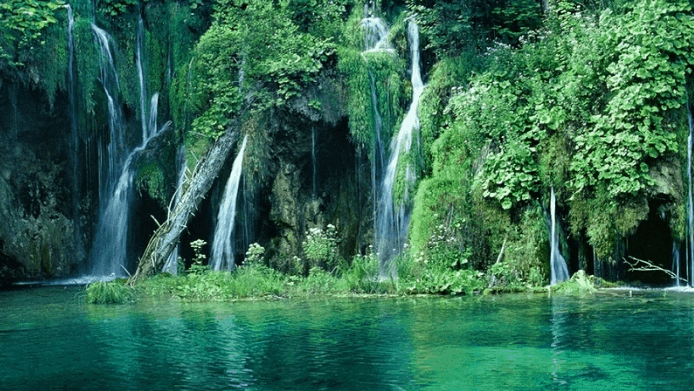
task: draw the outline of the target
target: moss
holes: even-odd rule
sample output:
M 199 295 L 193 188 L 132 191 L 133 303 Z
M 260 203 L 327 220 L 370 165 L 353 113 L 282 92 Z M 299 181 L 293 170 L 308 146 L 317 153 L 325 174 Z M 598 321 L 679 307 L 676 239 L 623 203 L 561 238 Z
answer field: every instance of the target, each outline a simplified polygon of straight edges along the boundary
M 66 23 L 53 24 L 47 28 L 43 35 L 43 40 L 41 44 L 33 50 L 34 57 L 32 60 L 36 65 L 37 70 L 41 77 L 42 88 L 46 93 L 50 106 L 54 104 L 56 92 L 59 90 L 65 91 L 67 82 L 66 77 L 68 69 L 68 54 L 66 20 Z
M 158 164 L 153 162 L 139 169 L 137 173 L 137 186 L 140 191 L 144 191 L 153 199 L 158 201 L 162 205 L 166 205 L 168 201 L 168 194 L 171 191 L 167 191 L 166 186 L 167 182 L 165 180 L 166 177 L 164 169 Z
M 192 172 L 200 159 L 203 157 L 213 140 L 208 137 L 194 133 L 188 132 L 185 136 L 185 152 L 187 168 Z

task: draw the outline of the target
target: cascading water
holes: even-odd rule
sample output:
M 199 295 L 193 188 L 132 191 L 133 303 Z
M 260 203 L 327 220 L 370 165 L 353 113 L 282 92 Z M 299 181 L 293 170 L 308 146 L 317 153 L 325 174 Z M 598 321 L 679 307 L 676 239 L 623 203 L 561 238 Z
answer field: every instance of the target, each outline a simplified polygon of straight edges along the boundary
M 99 220 L 91 253 L 91 275 L 101 277 L 125 275 L 127 263 L 127 242 L 130 207 L 133 196 L 132 185 L 134 173 L 130 165 L 135 155 L 145 148 L 150 139 L 168 127 L 168 123 L 161 129 L 157 129 L 156 117 L 158 94 L 154 94 L 150 103 L 149 121 L 143 106 L 143 116 L 142 120 L 143 136 L 141 145 L 129 152 L 124 140 L 125 128 L 118 98 L 119 87 L 117 74 L 111 49 L 112 39 L 105 31 L 92 24 L 92 30 L 100 51 L 101 81 L 108 101 L 109 121 L 109 143 L 107 148 L 108 162 L 108 169 L 100 168 L 100 209 Z M 142 55 L 138 54 L 138 62 Z M 144 85 L 143 79 L 140 85 Z
M 377 185 L 381 180 L 381 175 L 385 162 L 385 157 L 383 145 L 381 138 L 381 133 L 383 125 L 383 121 L 378 109 L 378 101 L 376 91 L 375 81 L 370 72 L 370 84 L 372 99 L 372 104 L 374 112 L 375 125 L 374 134 L 374 144 L 373 155 L 371 161 L 371 174 L 373 194 L 373 206 L 374 226 L 374 232 L 378 232 L 378 223 L 376 218 L 377 214 L 378 201 L 380 198 L 380 189 Z
M 67 11 L 68 19 L 68 27 L 67 31 L 68 39 L 68 89 L 71 124 L 71 144 L 70 142 L 71 154 L 72 184 L 72 208 L 74 232 L 74 242 L 78 250 L 78 258 L 82 259 L 84 250 L 82 245 L 80 224 L 79 207 L 79 194 L 80 184 L 78 166 L 79 168 L 79 142 L 77 126 L 77 114 L 75 95 L 74 62 L 74 39 L 73 35 L 74 23 L 74 17 L 72 9 L 70 5 L 66 3 L 65 7 Z
M 365 42 L 366 52 L 375 51 L 387 51 L 392 52 L 393 50 L 389 45 L 387 40 L 388 32 L 387 26 L 382 19 L 374 17 L 368 17 L 370 18 L 365 18 L 361 21 L 361 25 L 365 28 Z
M 129 224 L 130 206 L 133 195 L 132 188 L 134 173 L 131 166 L 133 158 L 140 152 L 145 149 L 151 138 L 146 140 L 128 155 L 115 188 L 106 203 L 106 207 L 100 217 L 91 257 L 92 261 L 92 276 L 124 276 L 127 269 L 127 240 Z M 156 132 L 152 138 L 167 128 L 168 123 Z
M 558 236 L 556 229 L 556 199 L 553 187 L 551 190 L 550 209 L 551 220 L 550 255 L 550 264 L 551 268 L 550 285 L 553 285 L 559 282 L 567 280 L 569 277 L 568 268 L 565 260 L 559 251 Z
M 687 172 L 688 176 L 688 241 L 687 273 L 688 275 L 687 279 L 691 287 L 694 286 L 694 279 L 691 274 L 694 274 L 694 207 L 692 183 L 692 151 L 693 141 L 694 123 L 688 99 L 687 102 L 688 120 L 689 132 L 687 141 L 688 155 L 688 168 Z
M 102 148 L 103 143 L 99 143 L 99 199 L 103 200 L 112 193 L 120 176 L 126 156 L 122 117 L 118 100 L 119 82 L 111 50 L 112 39 L 108 33 L 93 24 L 91 28 L 100 52 L 100 80 L 107 98 L 109 117 L 109 139 L 105 159 Z M 105 165 L 103 160 L 107 159 Z
M 184 182 L 186 179 L 186 171 L 187 167 L 185 157 L 185 147 L 182 145 L 177 154 L 176 161 L 179 174 L 177 179 L 176 192 L 174 196 L 172 204 L 169 207 L 169 211 L 175 210 L 183 191 L 182 187 Z M 173 275 L 177 275 L 179 252 L 180 254 L 180 244 L 175 247 L 175 248 L 167 260 L 162 270 Z
M 376 218 L 380 196 L 380 189 L 377 184 L 380 183 L 385 160 L 385 154 L 381 137 L 381 133 L 383 128 L 383 121 L 378 108 L 378 99 L 376 91 L 376 82 L 371 72 L 369 72 L 370 89 L 371 93 L 374 118 L 374 144 L 371 162 L 371 177 L 373 193 L 373 197 L 372 202 L 373 206 L 374 226 L 374 232 L 378 232 L 378 223 Z M 388 32 L 387 26 L 381 18 L 364 18 L 361 23 L 365 30 L 365 51 L 361 53 L 364 60 L 368 62 L 367 57 L 363 54 L 380 51 L 394 52 L 390 47 L 387 40 Z M 369 15 L 368 4 L 365 7 L 364 15 Z
M 144 140 L 148 138 L 150 128 L 146 110 L 145 111 L 147 98 L 146 84 L 143 67 L 143 55 L 142 55 L 144 43 L 144 26 L 142 18 L 139 16 L 138 25 L 138 29 L 136 41 L 136 65 L 138 73 L 140 88 L 140 103 L 141 113 L 142 139 Z
M 417 110 L 420 98 L 424 88 L 420 73 L 419 62 L 419 37 L 417 24 L 411 20 L 408 27 L 408 35 L 412 60 L 411 79 L 413 94 L 411 105 L 396 137 L 391 141 L 389 162 L 385 169 L 376 215 L 377 228 L 375 240 L 381 268 L 381 278 L 397 278 L 393 262 L 394 257 L 402 250 L 406 240 L 410 214 L 410 208 L 407 201 L 408 196 L 406 190 L 398 206 L 394 205 L 393 192 L 399 160 L 402 153 L 408 153 L 411 149 L 413 132 L 419 129 L 419 119 L 417 115 Z M 415 179 L 409 165 L 406 169 L 405 182 L 405 190 Z
M 317 167 L 316 144 L 316 132 L 315 125 L 312 129 L 312 196 L 314 200 L 316 199 L 317 183 Z
M 680 247 L 677 241 L 673 240 L 672 255 L 672 271 L 676 276 L 675 282 L 675 286 L 680 287 Z
M 232 241 L 232 237 L 236 212 L 236 200 L 242 171 L 243 157 L 247 141 L 247 136 L 245 136 L 240 149 L 232 165 L 232 170 L 226 185 L 224 195 L 219 209 L 213 242 L 211 264 L 213 270 L 231 270 L 235 267 Z

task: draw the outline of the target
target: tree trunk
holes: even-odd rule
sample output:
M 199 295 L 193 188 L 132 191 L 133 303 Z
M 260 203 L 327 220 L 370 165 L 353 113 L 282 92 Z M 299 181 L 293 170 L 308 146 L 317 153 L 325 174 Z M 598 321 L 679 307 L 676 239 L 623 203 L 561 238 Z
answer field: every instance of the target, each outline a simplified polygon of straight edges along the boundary
M 214 142 L 203 158 L 197 163 L 191 177 L 186 179 L 176 191 L 182 192 L 179 202 L 170 209 L 167 220 L 157 228 L 151 238 L 140 260 L 136 271 L 128 280 L 128 284 L 132 286 L 143 278 L 160 270 L 178 243 L 180 235 L 214 182 L 232 149 L 239 137 L 237 131 L 242 123 L 242 119 L 248 111 L 250 104 L 242 112 L 237 119 L 236 123 Z

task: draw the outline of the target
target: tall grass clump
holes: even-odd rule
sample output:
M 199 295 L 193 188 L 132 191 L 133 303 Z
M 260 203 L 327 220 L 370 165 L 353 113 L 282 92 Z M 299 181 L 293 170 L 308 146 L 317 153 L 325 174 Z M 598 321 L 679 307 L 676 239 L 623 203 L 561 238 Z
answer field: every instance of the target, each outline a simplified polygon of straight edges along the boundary
M 119 279 L 107 282 L 103 281 L 99 281 L 89 284 L 86 288 L 86 299 L 89 304 L 122 304 L 130 302 L 134 300 L 134 290 L 125 284 L 125 280 Z
M 343 266 L 341 269 L 342 278 L 346 283 L 350 291 L 358 293 L 375 293 L 379 291 L 379 261 L 377 256 L 373 254 L 363 256 L 357 255 L 354 257 L 350 266 Z

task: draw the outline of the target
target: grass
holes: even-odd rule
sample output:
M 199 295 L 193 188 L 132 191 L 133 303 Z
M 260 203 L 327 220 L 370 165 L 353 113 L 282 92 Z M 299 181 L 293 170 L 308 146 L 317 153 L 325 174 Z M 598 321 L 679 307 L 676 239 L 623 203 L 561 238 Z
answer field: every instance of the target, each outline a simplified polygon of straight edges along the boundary
M 161 274 L 142 281 L 135 289 L 139 295 L 155 297 L 167 297 L 185 301 L 228 301 L 240 299 L 269 297 L 273 298 L 304 297 L 315 295 L 335 295 L 396 293 L 392 288 L 388 289 L 389 284 L 363 281 L 371 277 L 363 274 L 360 280 L 354 273 L 338 276 L 317 268 L 312 268 L 307 277 L 284 274 L 260 265 L 252 265 L 238 268 L 231 272 L 208 271 L 204 273 L 181 276 L 174 276 L 167 274 Z
M 86 290 L 87 302 L 97 304 L 133 302 L 136 297 L 157 297 L 192 302 L 227 301 L 266 298 L 296 298 L 316 296 L 407 295 L 419 294 L 436 295 L 464 295 L 514 292 L 519 290 L 509 286 L 498 286 L 493 291 L 488 288 L 488 276 L 471 269 L 435 273 L 427 269 L 420 270 L 408 263 L 409 259 L 398 259 L 398 279 L 390 280 L 380 278 L 378 258 L 372 256 L 354 257 L 350 265 L 343 263 L 330 273 L 317 267 L 310 269 L 308 276 L 287 275 L 257 263 L 239 267 L 231 272 L 211 271 L 205 267 L 196 268 L 181 276 L 162 273 L 142 281 L 134 288 L 125 285 L 123 280 L 108 282 L 97 282 L 89 285 Z M 570 280 L 551 287 L 551 294 L 575 295 L 580 294 L 591 294 L 608 284 L 579 270 Z M 538 293 L 547 292 L 546 287 L 532 287 L 527 285 L 525 291 Z
M 134 300 L 134 289 L 126 285 L 124 279 L 117 279 L 109 282 L 99 281 L 89 284 L 86 288 L 86 302 L 93 304 L 121 304 L 131 302 Z

